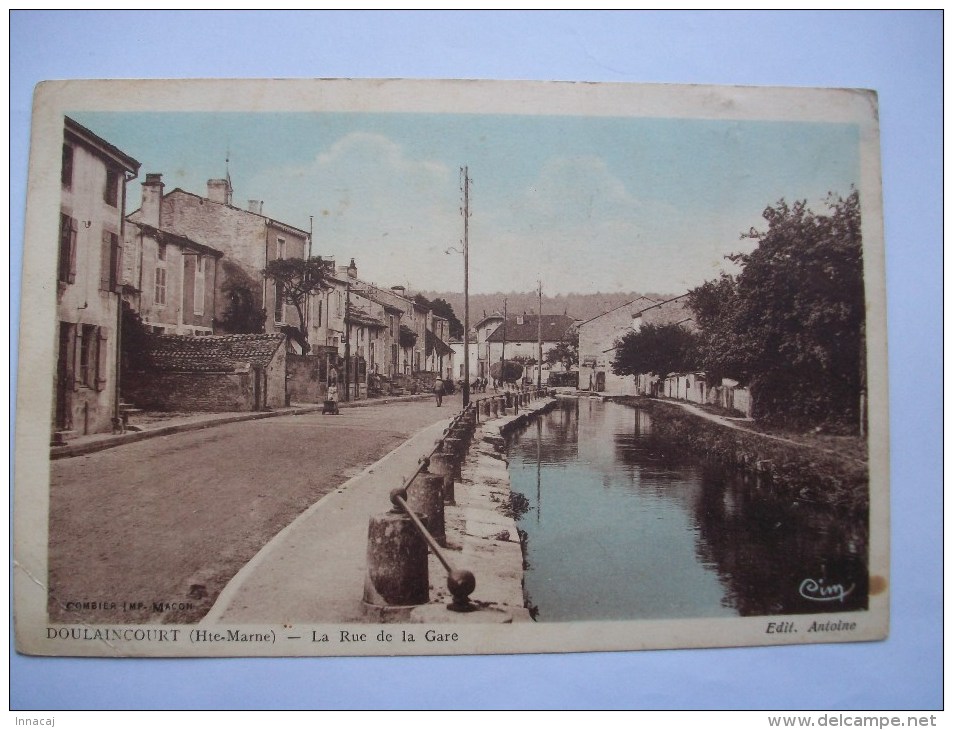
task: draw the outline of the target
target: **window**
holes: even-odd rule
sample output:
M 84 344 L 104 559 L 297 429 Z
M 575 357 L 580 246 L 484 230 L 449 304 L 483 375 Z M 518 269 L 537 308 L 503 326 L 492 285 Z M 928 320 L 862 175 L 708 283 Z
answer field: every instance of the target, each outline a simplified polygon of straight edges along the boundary
M 101 271 L 100 290 L 109 291 L 115 292 L 119 290 L 121 277 L 121 250 L 118 235 L 105 230 L 102 235 L 101 260 Z
M 63 188 L 71 189 L 73 174 L 73 146 L 64 143 L 62 150 L 62 158 L 61 181 Z
M 68 283 L 74 283 L 76 278 L 77 246 L 77 221 L 66 214 L 60 214 L 60 239 L 59 248 L 58 281 Z
M 276 281 L 275 286 L 275 305 L 274 322 L 284 322 L 284 311 L 285 307 L 284 300 L 284 288 L 282 283 Z
M 395 319 L 394 315 L 389 315 L 389 328 L 391 337 L 397 337 L 397 332 L 395 328 Z
M 166 302 L 166 269 L 164 265 L 157 265 L 155 271 L 154 303 L 159 306 L 165 306 Z
M 285 259 L 285 239 L 278 236 L 277 241 L 277 259 Z
M 104 202 L 113 207 L 117 207 L 119 200 L 119 174 L 117 170 L 113 168 L 106 168 L 106 181 L 103 196 Z
M 194 315 L 204 315 L 205 293 L 205 273 L 206 269 L 204 257 L 200 255 L 196 257 L 196 262 L 194 276 Z
M 91 325 L 82 325 L 76 327 L 76 337 L 77 341 L 74 353 L 77 361 L 74 367 L 75 386 L 93 388 L 100 392 L 104 389 L 107 381 L 109 349 L 107 343 L 107 329 Z
M 322 300 L 318 299 L 317 302 L 317 326 L 320 327 L 322 326 L 322 314 L 323 304 Z
M 166 244 L 160 242 L 157 245 L 157 260 L 162 261 L 166 261 Z

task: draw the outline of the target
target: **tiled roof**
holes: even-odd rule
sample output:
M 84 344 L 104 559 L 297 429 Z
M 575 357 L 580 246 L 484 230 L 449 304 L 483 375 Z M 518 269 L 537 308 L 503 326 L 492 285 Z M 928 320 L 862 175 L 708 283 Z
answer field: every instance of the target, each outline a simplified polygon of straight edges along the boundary
M 149 356 L 155 369 L 168 371 L 201 372 L 232 372 L 245 369 L 250 365 L 267 366 L 286 337 L 281 334 L 240 334 L 234 335 L 190 336 L 186 335 L 153 335 L 150 339 Z
M 508 315 L 505 322 L 490 334 L 486 341 L 493 342 L 503 342 L 504 338 L 509 342 L 524 341 L 537 341 L 538 333 L 538 315 L 532 314 L 523 315 Z M 542 340 L 546 342 L 557 342 L 565 339 L 569 331 L 576 322 L 573 318 L 566 315 L 547 315 L 542 315 L 541 332 Z
M 355 324 L 368 327 L 385 328 L 387 326 L 380 320 L 352 306 L 348 307 L 348 318 L 351 324 Z

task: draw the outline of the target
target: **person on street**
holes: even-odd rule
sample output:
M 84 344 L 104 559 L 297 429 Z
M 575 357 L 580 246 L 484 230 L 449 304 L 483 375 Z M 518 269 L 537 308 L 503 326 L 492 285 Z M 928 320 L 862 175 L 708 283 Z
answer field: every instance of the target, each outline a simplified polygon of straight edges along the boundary
M 442 379 L 438 377 L 434 383 L 434 393 L 437 407 L 440 407 L 442 404 L 442 399 L 444 392 L 444 384 Z
M 336 383 L 332 382 L 328 387 L 327 392 L 324 413 L 335 414 L 335 415 L 339 413 L 338 406 L 338 391 Z

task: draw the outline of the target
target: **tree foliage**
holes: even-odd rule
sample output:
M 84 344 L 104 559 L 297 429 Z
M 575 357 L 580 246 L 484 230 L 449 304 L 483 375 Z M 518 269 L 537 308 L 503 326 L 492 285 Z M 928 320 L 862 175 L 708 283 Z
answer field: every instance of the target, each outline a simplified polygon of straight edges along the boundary
M 787 425 L 805 426 L 823 423 L 857 423 L 860 393 L 864 386 L 865 312 L 860 207 L 858 194 L 854 190 L 846 199 L 829 195 L 827 215 L 814 214 L 802 200 L 790 205 L 783 200 L 764 210 L 767 231 L 751 230 L 746 236 L 759 241 L 752 253 L 730 256 L 743 268 L 736 277 L 726 276 L 690 291 L 689 303 L 703 332 L 700 352 L 703 366 L 709 373 L 732 377 L 751 385 L 756 417 Z
M 651 373 L 663 377 L 674 372 L 684 372 L 697 369 L 699 364 L 697 337 L 687 329 L 678 324 L 646 324 L 636 331 L 629 332 L 618 341 L 612 366 L 613 372 L 618 375 L 636 375 L 642 373 Z
M 256 302 L 255 296 L 251 288 L 245 284 L 231 283 L 225 287 L 224 292 L 227 303 L 222 319 L 215 321 L 216 329 L 228 334 L 259 334 L 264 332 L 266 313 Z
M 440 297 L 430 300 L 422 294 L 418 293 L 415 296 L 413 301 L 427 308 L 436 315 L 447 319 L 449 323 L 449 334 L 450 338 L 463 339 L 463 325 L 457 317 L 451 304 L 446 300 Z
M 564 370 L 570 370 L 574 365 L 578 364 L 579 358 L 579 337 L 578 332 L 575 328 L 571 328 L 564 339 L 545 352 L 543 356 L 544 362 L 552 366 L 558 363 L 562 365 Z
M 297 258 L 277 259 L 270 260 L 262 273 L 265 277 L 275 282 L 281 301 L 295 308 L 299 319 L 299 331 L 304 344 L 307 345 L 307 329 L 305 325 L 304 311 L 310 295 L 329 287 L 328 278 L 334 274 L 333 261 L 325 261 L 320 257 L 312 257 L 306 260 Z
M 515 382 L 522 377 L 524 370 L 523 364 L 510 360 L 493 362 L 490 367 L 490 375 L 495 379 L 510 383 Z

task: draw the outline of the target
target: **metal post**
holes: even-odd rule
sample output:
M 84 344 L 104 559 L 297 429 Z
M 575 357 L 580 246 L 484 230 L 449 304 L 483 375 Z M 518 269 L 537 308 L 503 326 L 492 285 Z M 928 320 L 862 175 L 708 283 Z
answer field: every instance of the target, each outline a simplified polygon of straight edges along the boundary
M 469 341 L 469 311 L 468 288 L 468 230 L 469 208 L 469 187 L 468 166 L 462 167 L 463 179 L 464 207 L 463 206 L 464 228 L 463 246 L 464 268 L 464 370 L 463 395 L 463 407 L 467 408 L 470 398 Z

